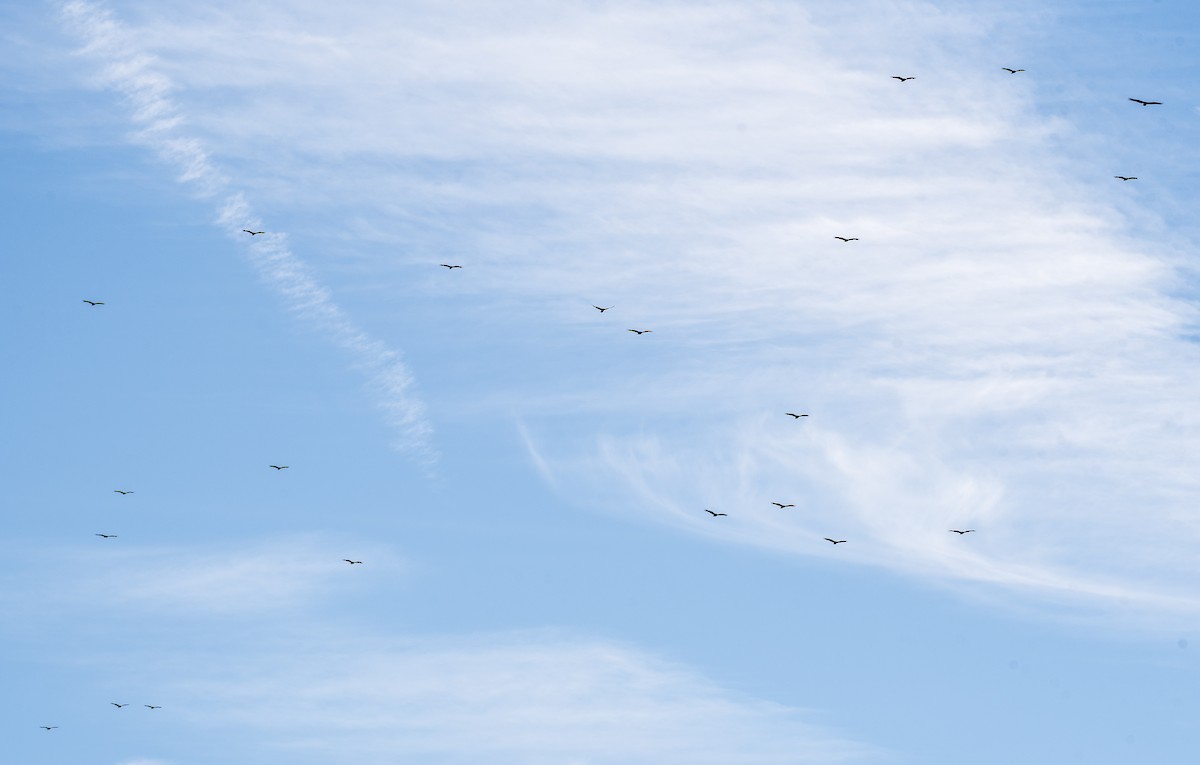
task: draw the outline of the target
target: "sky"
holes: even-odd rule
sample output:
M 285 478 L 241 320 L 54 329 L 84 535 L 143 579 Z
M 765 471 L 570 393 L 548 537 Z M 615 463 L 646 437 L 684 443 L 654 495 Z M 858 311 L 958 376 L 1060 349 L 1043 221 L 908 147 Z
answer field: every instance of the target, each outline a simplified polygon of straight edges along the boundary
M 2 199 L 0 437 L 7 514 L 0 561 L 0 732 L 15 763 L 132 765 L 280 764 L 668 765 L 1193 763 L 1200 702 L 1200 471 L 1197 243 L 1199 8 L 1183 2 L 857 0 L 853 2 L 402 2 L 42 0 L 0 3 Z

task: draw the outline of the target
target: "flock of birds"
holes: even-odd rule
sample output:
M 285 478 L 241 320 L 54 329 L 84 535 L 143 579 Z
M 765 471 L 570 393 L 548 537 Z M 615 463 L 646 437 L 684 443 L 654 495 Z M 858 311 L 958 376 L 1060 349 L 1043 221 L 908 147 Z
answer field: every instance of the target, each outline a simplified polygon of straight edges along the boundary
M 1127 99 L 1144 107 L 1163 104 L 1159 101 L 1153 101 L 1134 98 Z M 713 518 L 728 517 L 727 513 L 704 508 L 704 512 Z M 977 531 L 971 527 L 967 529 L 949 529 L 948 532 L 962 536 Z M 437 265 L 450 271 L 465 268 L 460 264 L 441 263 Z M 775 501 L 770 503 L 781 510 L 796 507 L 795 503 L 783 503 Z M 832 237 L 846 244 L 859 241 L 858 237 L 837 236 Z M 807 413 L 784 412 L 784 414 L 798 421 L 802 418 L 809 417 Z M 649 329 L 631 328 L 627 330 L 640 336 L 654 332 Z M 822 538 L 834 546 L 847 543 L 847 539 Z M 891 77 L 901 83 L 916 80 L 915 76 L 896 76 Z M 1117 175 L 1113 177 L 1124 182 L 1139 180 L 1136 176 Z M 616 306 L 602 306 L 593 304 L 592 307 L 602 314 L 612 309 Z M 1003 67 L 1001 68 L 1013 75 L 1026 71 L 1026 69 Z M 344 557 L 343 561 L 351 566 L 363 564 L 363 561 Z M 252 237 L 268 233 L 249 229 L 241 230 Z M 105 305 L 104 301 L 84 300 L 92 308 Z M 119 538 L 116 534 L 96 533 L 95 536 L 106 539 Z M 289 469 L 288 465 L 270 464 L 269 467 L 278 471 Z M 109 702 L 119 710 L 130 705 L 127 703 Z M 132 490 L 115 489 L 114 492 L 123 495 L 134 494 Z M 162 709 L 159 705 L 142 704 L 150 710 Z M 58 729 L 58 725 L 50 726 L 38 726 L 47 731 Z
M 1161 101 L 1151 101 L 1135 98 L 1127 99 L 1142 106 L 1163 105 Z M 851 237 L 836 235 L 832 238 L 845 243 L 860 241 L 859 237 Z M 890 77 L 902 83 L 915 80 L 915 76 L 894 75 Z M 727 517 L 727 513 L 714 511 L 705 507 L 704 511 L 714 518 Z M 961 536 L 976 531 L 975 529 L 949 529 L 948 532 L 957 534 Z M 1014 75 L 1027 71 L 1022 68 L 1001 67 L 1002 70 Z M 654 330 L 630 328 L 626 331 L 639 335 L 650 334 Z M 823 538 L 835 546 L 847 542 L 848 540 L 825 537 Z M 798 420 L 809 415 L 805 413 L 785 412 L 786 415 Z M 1138 180 L 1137 176 L 1128 176 L 1118 175 L 1113 177 L 1122 181 Z M 462 269 L 463 265 L 441 263 L 440 266 L 449 269 Z M 611 310 L 614 306 L 603 307 L 594 304 L 591 306 L 601 313 Z M 772 504 L 781 509 L 793 507 L 797 505 L 772 502 Z M 254 232 L 244 229 L 245 233 L 255 234 L 264 232 Z

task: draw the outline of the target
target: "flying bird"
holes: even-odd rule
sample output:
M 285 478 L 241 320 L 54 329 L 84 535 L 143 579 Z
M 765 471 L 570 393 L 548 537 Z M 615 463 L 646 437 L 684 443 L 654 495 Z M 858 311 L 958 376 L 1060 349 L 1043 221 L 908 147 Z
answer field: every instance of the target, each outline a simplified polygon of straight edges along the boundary
M 118 708 L 122 708 L 129 705 L 128 703 L 124 704 L 120 704 L 115 702 L 110 702 L 110 704 Z
M 801 414 L 786 412 L 785 414 L 792 417 L 797 420 L 802 417 L 807 417 L 810 415 L 806 414 Z
M 440 266 L 445 267 L 448 269 L 463 268 L 463 266 L 461 265 L 456 265 L 446 264 L 442 263 L 444 264 L 439 264 Z
M 790 507 L 795 507 L 795 504 L 785 504 L 777 502 L 770 503 L 782 509 Z
M 346 562 L 353 565 L 354 564 L 361 564 L 364 562 L 360 561 L 353 560 L 347 559 L 342 559 Z
M 105 303 L 101 301 L 93 301 L 85 299 L 81 301 L 87 303 L 91 306 L 96 307 L 94 306 L 104 305 Z
M 629 329 L 628 331 L 635 333 L 639 335 L 653 332 L 651 330 L 647 330 Z
M 1135 177 L 1121 176 L 1117 175 L 1119 176 L 1114 176 L 1114 178 L 1124 181 L 1126 181 L 1135 180 L 1139 178 Z
M 1015 74 L 1019 72 L 1024 72 L 1024 69 L 1014 69 L 1006 67 L 1001 68 L 1007 71 L 1011 74 Z
M 892 76 L 892 79 L 896 79 L 903 83 L 908 80 L 912 80 L 915 79 L 915 76 L 908 77 L 896 76 Z
M 144 704 L 143 706 L 147 708 L 152 710 L 155 709 L 160 709 L 163 707 L 154 705 Z
M 1135 98 L 1129 98 L 1128 100 L 1139 104 L 1144 106 L 1155 105 L 1162 105 L 1162 102 L 1154 101 L 1147 101 Z
M 244 232 L 249 234 L 252 236 L 258 235 L 267 233 L 264 231 L 252 231 L 247 229 L 243 229 Z
M 41 728 L 48 731 L 58 728 L 60 726 L 38 726 Z
M 118 493 L 124 495 L 135 493 L 132 491 L 118 490 L 114 490 L 113 489 L 114 493 Z
M 727 513 L 718 513 L 706 508 L 705 511 L 714 517 L 727 516 Z
M 105 534 L 101 533 L 97 533 L 93 535 L 104 538 L 115 538 L 119 535 Z
M 277 470 L 287 469 L 289 466 L 268 465 L 268 466 Z
M 975 531 L 974 529 L 960 530 L 955 529 L 951 529 L 950 532 L 955 533 L 961 535 Z
M 603 307 L 602 307 L 595 305 L 592 306 L 598 310 L 598 311 L 602 313 L 614 307 L 615 306 Z
M 850 238 L 838 236 L 833 237 L 840 240 L 844 242 L 856 241 L 860 240 L 856 237 L 850 237 Z
M 844 543 L 848 540 L 836 540 L 826 537 L 825 540 L 830 542 L 835 545 L 843 543 Z

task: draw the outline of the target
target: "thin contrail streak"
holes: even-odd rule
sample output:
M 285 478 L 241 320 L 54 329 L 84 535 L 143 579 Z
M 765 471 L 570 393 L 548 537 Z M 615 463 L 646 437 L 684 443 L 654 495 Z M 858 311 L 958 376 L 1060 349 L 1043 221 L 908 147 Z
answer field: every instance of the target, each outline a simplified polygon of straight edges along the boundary
M 133 34 L 110 12 L 84 0 L 71 0 L 60 5 L 63 21 L 84 43 L 81 54 L 101 64 L 101 80 L 106 87 L 124 95 L 136 127 L 132 140 L 153 150 L 163 161 L 179 170 L 178 180 L 219 206 L 217 222 L 230 236 L 241 237 L 242 228 L 260 229 L 261 223 L 248 202 L 212 160 L 203 142 L 182 132 L 184 120 L 170 93 L 174 88 L 171 79 L 156 69 L 157 60 L 138 46 Z M 421 402 L 413 390 L 414 382 L 399 352 L 361 330 L 334 301 L 327 290 L 314 278 L 309 267 L 291 251 L 285 234 L 272 232 L 247 242 L 251 261 L 263 279 L 283 295 L 292 311 L 324 329 L 338 346 L 354 355 L 354 366 L 364 374 L 389 425 L 400 434 L 395 446 L 426 465 L 437 458 L 430 441 L 432 431 Z

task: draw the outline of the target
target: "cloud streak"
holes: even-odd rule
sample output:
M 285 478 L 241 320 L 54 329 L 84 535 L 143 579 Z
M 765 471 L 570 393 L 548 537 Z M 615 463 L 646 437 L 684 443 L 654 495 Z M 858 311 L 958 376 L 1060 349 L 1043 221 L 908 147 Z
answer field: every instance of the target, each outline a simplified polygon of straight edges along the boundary
M 227 545 L 215 549 L 183 546 L 156 546 L 128 549 L 60 549 L 42 553 L 69 562 L 33 579 L 28 587 L 15 589 L 7 601 L 13 608 L 36 611 L 41 603 L 56 603 L 55 614 L 66 606 L 77 607 L 84 604 L 185 617 L 205 618 L 295 614 L 315 606 L 333 593 L 350 591 L 382 573 L 403 575 L 405 566 L 392 551 L 371 543 L 343 539 L 343 546 L 371 564 L 369 576 L 346 576 L 348 565 L 331 550 L 329 537 L 299 535 L 257 542 Z
M 161 69 L 161 62 L 139 45 L 135 34 L 106 9 L 84 0 L 72 0 L 61 5 L 61 17 L 68 29 L 85 42 L 79 54 L 102 65 L 97 84 L 122 94 L 135 127 L 132 140 L 153 150 L 163 162 L 178 169 L 178 181 L 196 192 L 201 198 L 219 201 L 217 224 L 233 238 L 244 238 L 242 228 L 257 228 L 263 224 L 243 194 L 234 190 L 235 184 L 217 165 L 204 142 L 187 131 L 188 120 L 172 96 L 178 87 Z M 389 425 L 399 433 L 395 446 L 428 466 L 436 457 L 430 441 L 432 431 L 412 376 L 398 352 L 359 328 L 313 275 L 312 269 L 294 254 L 284 233 L 270 232 L 249 243 L 250 260 L 263 279 L 285 298 L 289 307 L 297 315 L 323 329 L 339 347 L 350 354 L 380 406 Z

